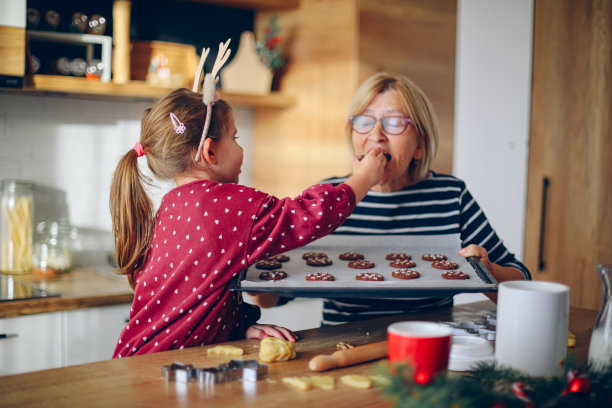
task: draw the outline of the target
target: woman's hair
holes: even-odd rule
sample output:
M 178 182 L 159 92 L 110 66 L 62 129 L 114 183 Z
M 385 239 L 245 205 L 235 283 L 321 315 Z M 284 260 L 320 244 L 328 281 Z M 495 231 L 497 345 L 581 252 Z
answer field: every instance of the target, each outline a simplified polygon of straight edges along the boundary
M 421 89 L 405 76 L 391 74 L 383 72 L 374 75 L 365 80 L 357 90 L 354 95 L 349 106 L 348 116 L 362 114 L 377 94 L 391 90 L 396 91 L 404 103 L 404 109 L 403 114 L 411 118 L 420 141 L 423 145 L 424 151 L 422 159 L 418 160 L 412 160 L 408 169 L 409 174 L 413 180 L 420 180 L 426 177 L 436 153 L 438 144 L 438 133 L 437 120 L 433 106 Z M 348 118 L 345 130 L 352 150 L 352 130 Z
M 148 167 L 157 178 L 164 180 L 173 178 L 176 174 L 188 171 L 195 165 L 194 156 L 199 144 L 204 124 L 206 109 L 200 94 L 181 88 L 172 92 L 148 108 L 142 116 L 140 142 L 146 155 Z M 136 150 L 130 149 L 120 160 L 113 176 L 110 193 L 110 207 L 115 248 L 119 273 L 127 275 L 132 288 L 135 281 L 135 274 L 143 265 L 150 245 L 154 227 L 155 212 L 152 202 L 145 190 L 144 184 L 151 184 L 151 179 L 139 170 Z M 231 108 L 227 102 L 220 100 L 213 105 L 210 127 L 207 136 L 215 140 L 227 132 L 228 117 L 231 113 Z M 170 113 L 174 114 L 185 126 L 184 133 L 176 132 Z

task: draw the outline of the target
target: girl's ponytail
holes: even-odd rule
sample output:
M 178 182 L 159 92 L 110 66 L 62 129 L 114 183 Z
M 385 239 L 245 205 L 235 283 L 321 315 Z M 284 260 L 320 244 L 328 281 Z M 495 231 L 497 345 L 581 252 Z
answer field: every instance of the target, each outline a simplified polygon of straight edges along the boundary
M 144 263 L 149 247 L 154 224 L 154 213 L 152 203 L 144 188 L 143 183 L 151 184 L 151 180 L 139 171 L 137 160 L 138 156 L 133 148 L 121 158 L 114 173 L 110 191 L 110 208 L 112 220 L 112 229 L 119 273 L 127 275 L 130 286 L 134 287 L 136 273 Z

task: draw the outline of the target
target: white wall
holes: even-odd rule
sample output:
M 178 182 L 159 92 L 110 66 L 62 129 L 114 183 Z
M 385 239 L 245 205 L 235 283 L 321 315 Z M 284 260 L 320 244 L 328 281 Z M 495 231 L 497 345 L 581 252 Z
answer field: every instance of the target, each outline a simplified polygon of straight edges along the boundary
M 510 250 L 522 259 L 523 254 L 530 110 L 533 22 L 533 0 L 458 0 L 456 63 L 455 122 L 453 174 L 466 181 L 468 187 L 485 212 L 494 228 Z
M 115 102 L 66 98 L 0 94 L 0 179 L 12 178 L 33 180 L 41 186 L 64 191 L 70 221 L 77 226 L 110 231 L 111 225 L 108 198 L 112 174 L 119 159 L 139 140 L 140 120 L 143 110 L 151 104 L 147 102 Z M 247 184 L 251 183 L 251 162 L 250 158 L 253 122 L 252 110 L 235 108 L 236 123 L 240 138 L 239 143 L 246 149 L 241 182 Z M 151 191 L 155 201 L 159 201 L 161 195 L 171 187 L 171 182 L 159 183 L 159 188 Z M 141 164 L 146 166 L 146 158 L 140 158 Z

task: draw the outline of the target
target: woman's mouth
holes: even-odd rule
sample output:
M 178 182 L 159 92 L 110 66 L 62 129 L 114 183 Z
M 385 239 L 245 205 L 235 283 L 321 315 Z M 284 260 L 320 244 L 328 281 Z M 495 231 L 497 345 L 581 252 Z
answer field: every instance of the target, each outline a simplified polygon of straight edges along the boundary
M 391 160 L 392 156 L 388 153 L 384 152 L 383 154 L 388 162 Z M 366 156 L 362 154 L 361 155 L 357 155 L 356 158 L 360 161 Z

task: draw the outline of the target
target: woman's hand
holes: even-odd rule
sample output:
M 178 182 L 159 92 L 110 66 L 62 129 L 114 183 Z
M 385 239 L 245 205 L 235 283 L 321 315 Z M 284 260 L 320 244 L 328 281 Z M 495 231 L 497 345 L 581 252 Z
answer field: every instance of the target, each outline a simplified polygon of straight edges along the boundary
M 265 324 L 255 324 L 247 328 L 245 335 L 246 338 L 257 339 L 262 339 L 266 337 L 274 337 L 294 342 L 300 339 L 295 333 L 288 329 L 283 327 L 273 325 Z
M 490 261 L 488 254 L 485 248 L 474 244 L 471 244 L 466 247 L 459 250 L 458 254 L 466 258 L 472 256 L 478 257 L 485 268 L 490 271 L 497 281 L 499 283 L 512 280 L 525 280 L 523 273 L 519 270 L 511 267 L 507 267 L 499 265 Z M 485 295 L 495 302 L 497 302 L 497 293 L 490 293 L 484 292 Z

